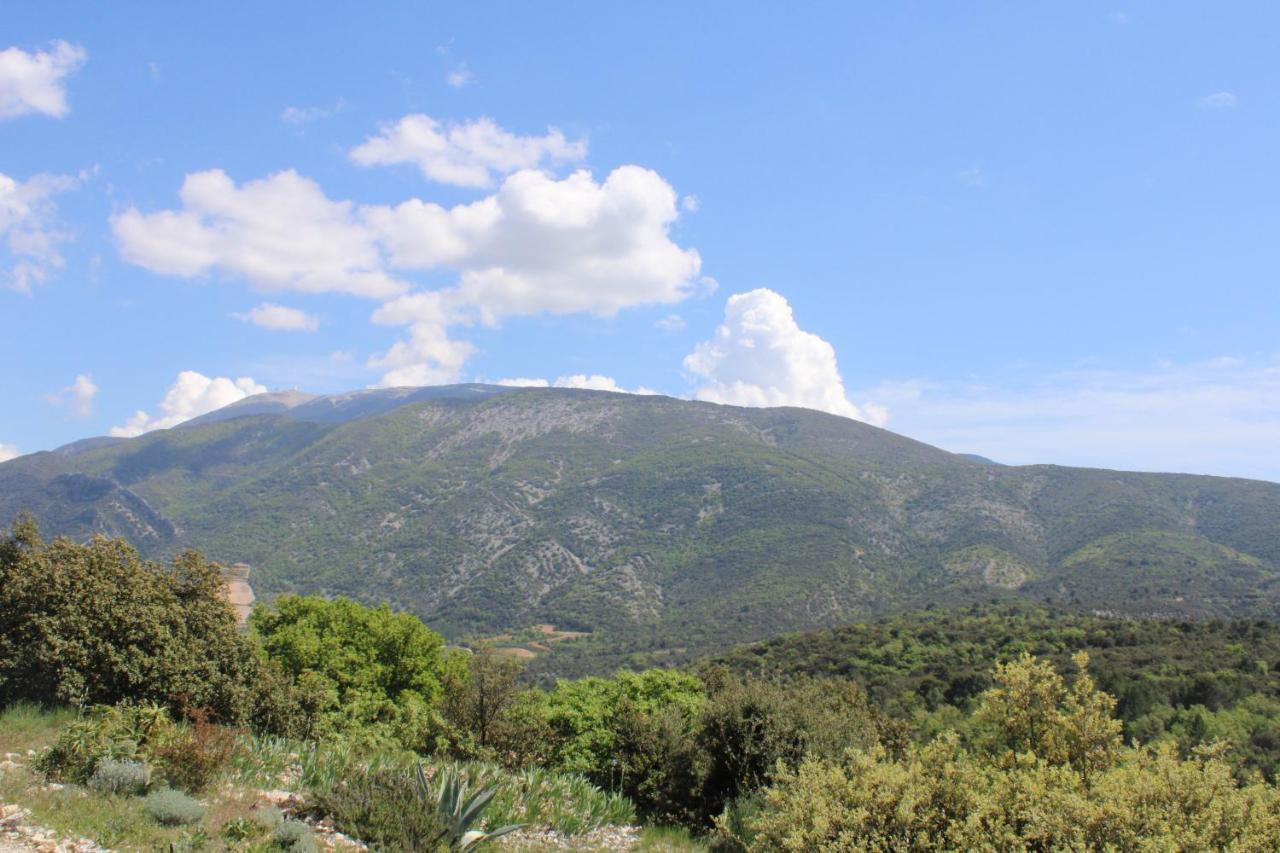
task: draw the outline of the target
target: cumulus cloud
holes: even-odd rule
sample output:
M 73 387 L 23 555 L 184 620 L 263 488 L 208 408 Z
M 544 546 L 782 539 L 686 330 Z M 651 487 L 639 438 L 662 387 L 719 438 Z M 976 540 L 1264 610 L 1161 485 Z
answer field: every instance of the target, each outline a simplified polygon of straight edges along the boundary
M 1280 480 L 1280 375 L 1280 359 L 1250 359 L 1224 358 L 1185 364 L 1163 364 L 1141 369 L 1014 372 L 1000 377 L 962 383 L 931 380 L 889 382 L 866 392 L 893 408 L 895 430 L 955 452 L 975 452 L 1008 464 L 1046 463 L 1154 471 L 1174 471 Z
M 52 394 L 46 395 L 45 400 L 52 405 L 67 408 L 73 417 L 84 418 L 92 414 L 94 400 L 100 389 L 87 374 L 78 374 L 71 384 Z
M 457 271 L 457 283 L 441 290 L 409 294 L 385 304 L 373 315 L 376 323 L 410 326 L 410 338 L 370 361 L 370 367 L 386 370 L 383 385 L 420 384 L 417 380 L 450 381 L 474 349 L 448 336 L 450 325 L 496 324 L 506 317 L 539 314 L 591 313 L 606 316 L 636 305 L 677 303 L 700 287 L 697 277 L 702 262 L 696 251 L 683 249 L 670 240 L 669 226 L 678 216 L 675 191 L 657 173 L 635 166 L 623 166 L 598 183 L 584 170 L 559 180 L 533 170 L 512 174 L 493 197 L 449 209 L 415 199 L 394 207 L 369 208 L 365 219 L 379 234 L 393 266 L 425 270 L 443 268 Z
M 0 120 L 35 113 L 61 118 L 69 112 L 64 79 L 83 65 L 86 55 L 84 48 L 57 40 L 48 49 L 30 53 L 13 46 L 0 52 Z
M 444 123 L 422 113 L 404 116 L 396 124 L 383 127 L 379 135 L 370 138 L 350 151 L 351 160 L 362 165 L 415 164 L 427 180 L 467 187 L 488 187 L 499 176 L 549 163 L 578 161 L 585 157 L 587 148 L 584 141 L 569 141 L 559 129 L 549 128 L 545 136 L 518 136 L 503 129 L 490 119 L 483 118 L 457 123 Z M 463 86 L 468 78 L 459 78 Z
M 157 273 L 185 277 L 218 273 L 242 278 L 264 290 L 348 293 L 384 301 L 371 317 L 376 324 L 408 326 L 409 337 L 370 359 L 369 367 L 383 371 L 382 385 L 427 384 L 454 380 L 475 347 L 450 335 L 455 326 L 498 325 L 504 318 L 537 314 L 592 313 L 606 317 L 631 306 L 674 303 L 713 286 L 711 279 L 699 278 L 701 260 L 697 252 L 674 244 L 668 231 L 679 215 L 676 192 L 658 173 L 636 166 L 621 166 L 599 182 L 586 170 L 559 179 L 531 169 L 510 174 L 495 193 L 474 202 L 448 207 L 414 198 L 393 207 L 329 200 L 317 184 L 289 170 L 238 186 L 219 170 L 189 174 L 181 187 L 181 208 L 147 213 L 129 207 L 113 219 L 114 233 L 124 258 Z M 408 293 L 410 274 L 445 280 L 439 288 Z
M 112 218 L 112 229 L 125 259 L 159 274 L 190 277 L 216 272 L 243 277 L 265 290 L 288 290 L 313 293 L 340 292 L 374 298 L 387 298 L 406 291 L 408 286 L 385 271 L 374 233 L 360 218 L 353 202 L 329 200 L 316 183 L 290 170 L 239 186 L 221 169 L 188 174 L 180 191 L 181 209 L 144 214 L 132 206 Z
M 1232 92 L 1228 91 L 1221 91 L 1206 96 L 1200 99 L 1199 105 L 1202 109 L 1219 110 L 1231 109 L 1237 106 L 1239 101 L 1238 96 Z
M 71 237 L 57 225 L 57 208 L 52 197 L 77 186 L 82 178 L 65 175 L 39 174 L 21 182 L 0 172 L 0 237 L 7 260 L 0 263 L 0 273 L 9 288 L 24 293 L 30 293 L 34 287 L 46 281 L 53 272 L 65 264 L 58 247 Z
M 137 411 L 124 425 L 113 427 L 108 434 L 119 437 L 133 437 L 153 430 L 170 428 L 198 416 L 225 406 L 252 395 L 266 392 L 266 388 L 248 377 L 233 379 L 222 377 L 211 378 L 194 371 L 181 371 L 159 404 L 159 415 L 153 416 L 144 411 Z
M 280 331 L 317 331 L 319 324 L 318 318 L 301 310 L 264 301 L 246 313 L 238 313 L 231 315 L 236 319 L 268 329 Z
M 0 443 L 0 463 L 16 458 L 22 455 L 16 446 Z
M 817 409 L 883 426 L 887 419 L 887 410 L 877 405 L 858 407 L 850 401 L 838 369 L 835 351 L 829 342 L 798 327 L 788 300 L 772 290 L 762 288 L 728 297 L 724 320 L 711 339 L 700 344 L 682 362 L 687 371 L 705 382 L 695 390 L 695 399 L 744 406 L 795 406 Z

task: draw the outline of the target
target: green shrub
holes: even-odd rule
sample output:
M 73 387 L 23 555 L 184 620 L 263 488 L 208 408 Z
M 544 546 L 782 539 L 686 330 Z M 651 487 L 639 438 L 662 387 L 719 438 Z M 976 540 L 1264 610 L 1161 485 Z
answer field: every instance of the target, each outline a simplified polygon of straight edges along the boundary
M 337 735 L 378 745 L 394 745 L 431 752 L 438 746 L 431 734 L 442 726 L 438 706 L 443 694 L 442 682 L 466 667 L 461 655 L 444 652 L 444 639 L 411 614 L 394 613 L 387 605 L 373 609 L 346 598 L 286 595 L 276 600 L 274 610 L 260 606 L 250 619 L 250 632 L 279 673 L 269 675 L 270 689 L 263 691 L 269 702 L 285 706 L 284 711 L 272 708 L 263 715 L 283 725 L 321 738 Z
M 98 761 L 97 766 L 88 782 L 89 787 L 99 793 L 111 795 L 137 796 L 145 792 L 150 783 L 150 771 L 146 764 L 140 761 L 109 759 Z
M 312 791 L 309 802 L 315 813 L 327 815 L 339 830 L 357 838 L 376 849 L 411 851 L 434 851 L 447 830 L 433 808 L 427 808 L 421 797 L 416 781 L 406 769 L 394 767 L 376 767 L 364 769 L 354 768 L 347 777 L 321 789 Z
M 304 822 L 292 819 L 288 819 L 279 823 L 272 836 L 272 844 L 281 851 L 291 851 L 291 853 L 315 853 L 317 847 L 310 827 Z
M 173 789 L 163 788 L 153 792 L 145 798 L 145 805 L 149 813 L 158 823 L 168 826 L 180 826 L 193 824 L 199 822 L 205 814 L 205 808 L 189 795 Z
M 52 779 L 84 785 L 93 775 L 102 760 L 145 761 L 149 750 L 171 739 L 177 730 L 164 708 L 156 704 L 103 706 L 94 708 L 84 717 L 69 724 L 58 736 L 53 745 L 38 758 L 35 767 Z
M 219 830 L 220 836 L 227 841 L 238 844 L 257 838 L 265 834 L 266 829 L 252 818 L 244 817 L 237 817 L 226 821 Z
M 396 826 L 402 819 L 421 824 L 415 835 L 429 839 L 439 829 L 435 817 L 418 815 L 406 820 L 403 815 L 421 801 L 412 783 L 417 756 L 383 752 L 365 754 L 346 746 L 323 746 L 303 757 L 303 781 L 314 815 L 330 814 L 343 831 L 375 844 L 364 832 L 376 832 L 386 846 L 404 845 L 402 827 Z M 534 767 L 513 774 L 492 763 L 466 762 L 439 764 L 427 761 L 426 772 L 432 779 L 442 771 L 456 775 L 472 790 L 496 786 L 495 794 L 485 809 L 486 825 L 520 824 L 550 828 L 566 835 L 578 835 L 604 826 L 634 824 L 636 817 L 634 808 L 626 797 L 600 790 L 583 777 Z

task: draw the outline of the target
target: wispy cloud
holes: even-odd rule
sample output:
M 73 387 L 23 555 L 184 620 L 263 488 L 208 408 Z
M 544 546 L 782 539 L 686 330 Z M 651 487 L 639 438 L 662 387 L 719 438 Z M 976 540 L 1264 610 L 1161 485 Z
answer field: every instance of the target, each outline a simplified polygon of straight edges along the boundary
M 313 106 L 309 107 L 289 106 L 282 111 L 280 116 L 281 120 L 289 124 L 300 125 L 309 123 L 330 117 L 342 111 L 347 106 L 344 99 L 339 98 L 332 106 Z
M 68 241 L 71 236 L 59 226 L 54 196 L 79 186 L 89 173 L 77 176 L 40 174 L 21 182 L 0 172 L 0 279 L 6 279 L 9 288 L 22 293 L 31 293 L 34 287 L 46 281 L 53 272 L 65 265 L 59 246 Z
M 446 81 L 451 88 L 460 89 L 474 81 L 474 75 L 464 63 L 449 71 L 446 77 Z
M 1199 100 L 1198 104 L 1201 109 L 1214 110 L 1225 110 L 1235 108 L 1239 102 L 1238 96 L 1234 93 L 1230 91 L 1220 91 L 1203 97 Z
M 981 168 L 976 167 L 972 167 L 960 171 L 956 174 L 956 178 L 962 185 L 973 188 L 980 188 L 985 187 L 987 182 L 985 174 Z
M 319 326 L 318 318 L 301 310 L 268 302 L 264 302 L 245 313 L 236 313 L 231 315 L 236 319 L 267 329 L 278 331 L 303 331 L 312 332 L 317 330 Z
M 45 397 L 46 402 L 54 406 L 66 408 L 74 418 L 86 418 L 92 414 L 94 401 L 99 391 L 98 387 L 87 374 L 78 374 L 71 384 Z
M 864 393 L 887 405 L 894 413 L 894 430 L 956 452 L 975 452 L 1009 464 L 1047 463 L 1155 471 L 1174 471 L 1280 480 L 1280 368 L 1280 358 L 1252 359 L 1224 358 L 1188 364 L 1159 364 L 1148 369 L 1071 371 L 1035 376 L 1017 374 L 997 379 L 959 383 L 918 380 L 885 383 Z

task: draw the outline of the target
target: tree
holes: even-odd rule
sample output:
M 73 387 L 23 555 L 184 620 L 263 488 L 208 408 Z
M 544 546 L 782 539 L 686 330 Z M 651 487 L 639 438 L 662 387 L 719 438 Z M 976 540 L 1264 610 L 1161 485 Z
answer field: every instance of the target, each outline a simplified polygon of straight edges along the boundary
M 275 661 L 311 703 L 320 703 L 313 711 L 316 722 L 312 727 L 318 734 L 335 733 L 359 735 L 375 741 L 393 741 L 410 748 L 431 749 L 432 731 L 439 726 L 438 713 L 443 693 L 442 682 L 463 665 L 460 655 L 445 654 L 443 638 L 411 614 L 395 613 L 387 606 L 367 607 L 344 597 L 329 600 L 314 596 L 286 595 L 277 600 L 274 611 L 260 605 L 250 619 L 250 631 L 270 661 Z
M 518 679 L 523 667 L 517 658 L 500 654 L 487 647 L 482 647 L 469 656 L 467 663 L 467 678 L 448 689 L 445 704 L 445 713 L 451 722 L 474 735 L 478 748 L 483 749 L 491 748 L 496 723 L 508 709 L 520 690 Z
M 203 707 L 215 720 L 242 721 L 249 711 L 257 662 L 252 646 L 238 630 L 233 613 L 223 595 L 221 568 L 192 552 L 178 555 L 169 566 L 146 561 L 124 540 L 98 537 L 83 545 L 62 538 L 44 543 L 33 520 L 24 516 L 0 543 L 0 589 L 4 598 L 0 614 L 0 706 L 20 699 L 47 704 L 111 704 L 122 700 L 157 702 L 181 714 Z

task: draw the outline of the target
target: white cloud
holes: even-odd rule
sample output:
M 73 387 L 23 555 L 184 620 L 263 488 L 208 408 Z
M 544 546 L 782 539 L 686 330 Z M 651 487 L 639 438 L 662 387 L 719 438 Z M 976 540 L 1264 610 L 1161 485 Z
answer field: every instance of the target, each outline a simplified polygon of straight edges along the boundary
M 22 455 L 16 446 L 0 443 L 0 463 L 16 458 Z
M 667 332 L 672 333 L 684 330 L 687 324 L 683 317 L 677 314 L 670 314 L 655 322 L 655 326 L 661 330 Z
M 795 406 L 816 409 L 881 425 L 887 420 L 887 412 L 880 406 L 857 407 L 850 401 L 839 372 L 834 348 L 825 340 L 798 327 L 787 299 L 772 290 L 762 288 L 728 297 L 724 321 L 711 339 L 700 344 L 684 360 L 685 369 L 706 382 L 695 391 L 695 399 L 744 406 Z
M 84 64 L 86 54 L 83 48 L 63 41 L 56 41 L 46 50 L 29 53 L 14 46 L 0 52 L 0 120 L 38 112 L 53 117 L 63 117 L 69 112 L 64 79 Z
M 636 166 L 621 166 L 599 183 L 585 170 L 560 179 L 530 169 L 511 174 L 492 196 L 450 208 L 415 198 L 394 207 L 329 200 L 317 184 L 289 170 L 239 186 L 218 170 L 188 175 L 181 190 L 182 208 L 145 213 L 130 207 L 114 218 L 113 227 L 123 257 L 156 273 L 189 277 L 217 272 L 245 278 L 262 289 L 304 292 L 343 292 L 387 301 L 373 315 L 374 323 L 409 326 L 409 337 L 369 360 L 370 367 L 383 371 L 382 385 L 429 384 L 454 380 L 475 347 L 449 336 L 454 326 L 496 325 L 508 317 L 541 314 L 591 313 L 606 316 L 636 305 L 671 304 L 715 286 L 711 278 L 699 278 L 701 260 L 696 250 L 681 248 L 670 239 L 669 228 L 679 215 L 675 190 L 655 172 Z M 408 273 L 452 280 L 437 289 L 406 293 Z
M 246 313 L 236 313 L 231 315 L 236 319 L 268 329 L 282 331 L 317 331 L 319 324 L 318 318 L 301 310 L 268 302 L 263 302 Z
M 511 387 L 528 387 L 545 388 L 549 387 L 582 389 L 642 395 L 654 395 L 658 392 L 643 386 L 636 389 L 627 389 L 622 387 L 611 377 L 598 374 L 577 374 L 559 377 L 552 382 L 545 379 L 518 377 L 497 380 L 496 384 Z
M 676 303 L 695 292 L 701 260 L 696 251 L 683 249 L 669 239 L 669 226 L 678 216 L 675 191 L 654 171 L 624 165 L 599 184 L 584 170 L 559 180 L 531 170 L 511 175 L 495 195 L 474 203 L 447 209 L 415 199 L 393 208 L 373 208 L 366 212 L 367 221 L 379 232 L 394 266 L 422 269 L 448 268 L 458 273 L 457 283 L 448 289 L 410 294 L 386 304 L 374 314 L 375 323 L 411 325 L 411 337 L 370 362 L 372 367 L 391 370 L 382 384 L 401 384 L 408 378 L 454 379 L 472 348 L 447 336 L 450 325 L 496 324 L 506 317 L 539 314 L 590 313 L 607 316 L 636 305 Z
M 8 264 L 0 264 L 0 276 L 7 280 L 8 288 L 24 293 L 30 293 L 34 287 L 46 281 L 52 273 L 65 265 L 58 246 L 71 238 L 57 225 L 57 208 L 52 199 L 54 195 L 75 188 L 82 178 L 65 175 L 38 174 L 22 183 L 0 172 L 0 238 L 3 242 L 3 251 L 8 257 Z
M 330 107 L 305 107 L 289 106 L 282 110 L 280 117 L 286 123 L 298 125 L 309 123 L 330 117 L 342 111 L 346 107 L 346 102 L 340 98 Z
M 460 89 L 472 82 L 474 76 L 470 70 L 464 64 L 458 66 L 449 72 L 446 76 L 446 81 L 451 88 Z
M 587 147 L 585 141 L 569 141 L 559 129 L 549 128 L 545 136 L 518 136 L 505 131 L 487 117 L 459 123 L 443 123 L 423 114 L 407 115 L 394 125 L 384 126 L 380 135 L 370 138 L 350 151 L 351 160 L 362 165 L 415 164 L 427 180 L 467 187 L 486 187 L 492 185 L 494 178 L 524 169 L 533 169 L 547 162 L 572 162 L 585 158 Z
M 78 374 L 71 384 L 52 394 L 46 395 L 45 400 L 52 405 L 68 408 L 73 417 L 85 418 L 92 414 L 94 401 L 99 389 L 89 376 L 85 374 Z
M 683 210 L 692 213 L 699 211 L 701 204 L 699 197 L 695 195 L 685 195 L 681 200 L 681 205 Z
M 986 186 L 986 176 L 982 169 L 977 167 L 973 167 L 959 171 L 956 176 L 959 182 L 964 185 L 973 188 L 982 188 Z
M 1234 108 L 1238 105 L 1239 99 L 1237 95 L 1229 91 L 1222 91 L 1205 96 L 1199 100 L 1199 105 L 1202 109 L 1221 110 Z
M 408 285 L 385 272 L 376 234 L 361 221 L 354 203 L 329 200 L 316 183 L 289 170 L 238 186 L 221 169 L 188 174 L 180 191 L 182 209 L 145 214 L 130 206 L 111 220 L 124 259 L 160 274 L 191 277 L 218 271 L 243 277 L 265 290 L 289 290 L 312 293 L 341 292 L 373 298 L 387 298 L 406 291 Z
M 1280 359 L 1222 359 L 1190 364 L 1163 364 L 1149 369 L 1072 371 L 1028 376 L 1019 374 L 976 382 L 958 383 L 918 380 L 888 383 L 867 391 L 893 408 L 895 430 L 956 452 L 975 452 L 1008 464 L 1046 463 L 1154 471 L 1174 471 L 1262 478 L 1280 481 L 1280 373 Z
M 211 378 L 194 371 L 181 371 L 159 404 L 160 415 L 152 416 L 144 411 L 138 411 L 122 426 L 113 427 L 109 432 L 111 436 L 132 437 L 157 429 L 166 429 L 254 394 L 263 393 L 268 389 L 247 377 L 232 379 L 223 377 Z
M 538 387 L 542 388 L 549 387 L 549 383 L 547 379 L 516 377 L 514 378 L 506 378 L 497 380 L 496 384 L 501 386 L 514 387 Z
M 634 389 L 626 389 L 620 386 L 613 378 L 597 374 L 588 375 L 580 374 L 559 377 L 553 382 L 554 387 L 563 388 L 571 388 L 643 395 L 653 395 L 659 393 L 644 386 Z

